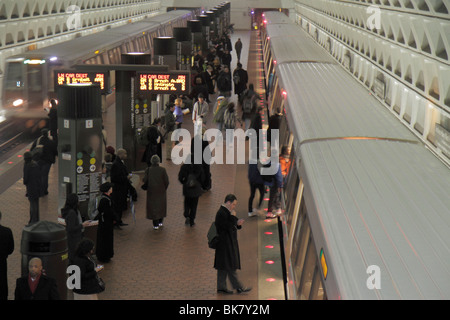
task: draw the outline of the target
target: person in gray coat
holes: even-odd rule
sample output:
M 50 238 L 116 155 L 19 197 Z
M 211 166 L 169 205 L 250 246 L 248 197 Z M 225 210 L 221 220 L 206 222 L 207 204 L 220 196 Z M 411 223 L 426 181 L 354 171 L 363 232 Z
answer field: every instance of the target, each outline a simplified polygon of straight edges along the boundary
M 167 200 L 166 193 L 169 183 L 168 175 L 164 167 L 159 167 L 160 160 L 157 155 L 153 155 L 151 159 L 151 165 L 146 169 L 144 178 L 143 179 L 143 189 L 147 191 L 146 214 L 147 219 L 153 220 L 153 227 L 156 231 L 163 226 L 163 220 L 167 214 Z

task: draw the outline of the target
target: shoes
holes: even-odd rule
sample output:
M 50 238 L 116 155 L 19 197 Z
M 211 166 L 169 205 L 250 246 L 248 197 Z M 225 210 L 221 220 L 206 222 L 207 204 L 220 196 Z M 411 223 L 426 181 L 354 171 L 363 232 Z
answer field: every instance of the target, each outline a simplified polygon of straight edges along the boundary
M 248 292 L 253 289 L 250 287 L 241 287 L 243 288 L 239 288 L 237 289 L 237 293 L 240 293 L 238 294 Z
M 229 294 L 233 294 L 233 291 L 226 289 L 219 289 L 218 288 L 217 293 Z
M 282 213 L 282 212 L 281 208 L 280 208 L 276 210 L 275 214 L 277 215 L 281 215 Z
M 159 228 L 159 226 L 153 226 L 154 231 L 155 230 L 158 230 Z
M 191 218 L 187 217 L 185 219 L 185 225 L 189 225 L 190 223 L 190 219 Z
M 257 212 L 253 211 L 252 212 L 248 212 L 248 216 L 251 217 L 258 215 L 257 214 Z
M 190 221 L 190 225 L 192 228 L 195 224 L 195 222 L 194 221 Z
M 268 212 L 266 216 L 267 219 L 273 219 L 277 217 L 277 215 L 272 213 L 273 212 Z

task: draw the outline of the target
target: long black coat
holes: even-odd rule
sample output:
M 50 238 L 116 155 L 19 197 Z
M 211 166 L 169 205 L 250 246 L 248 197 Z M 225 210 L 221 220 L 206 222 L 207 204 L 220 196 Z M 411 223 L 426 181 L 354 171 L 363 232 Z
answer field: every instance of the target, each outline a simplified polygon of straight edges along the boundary
M 12 232 L 10 228 L 6 227 L 0 225 L 0 299 L 7 299 L 8 293 L 7 269 L 7 257 L 14 252 L 14 241 Z
M 23 172 L 23 182 L 26 187 L 26 196 L 31 199 L 35 199 L 43 196 L 43 193 L 41 181 L 41 171 L 39 166 L 37 162 L 33 161 L 27 162 L 26 161 L 24 165 Z
M 128 170 L 125 165 L 119 157 L 116 158 L 111 168 L 111 183 L 113 183 L 113 189 L 112 198 L 114 205 L 114 209 L 121 212 L 127 210 L 127 198 L 129 189 L 131 184 L 128 178 Z
M 241 268 L 240 261 L 240 256 L 237 235 L 237 230 L 242 228 L 237 225 L 238 217 L 231 215 L 230 211 L 225 207 L 221 206 L 216 215 L 215 223 L 219 239 L 215 253 L 214 268 L 218 270 L 235 270 Z
M 102 194 L 98 207 L 99 215 L 100 213 L 97 232 L 96 253 L 97 258 L 101 261 L 106 261 L 114 256 L 114 235 L 113 231 L 114 223 L 114 210 L 112 205 L 112 201 L 108 195 Z
M 78 210 L 70 209 L 66 209 L 62 208 L 62 216 L 65 220 L 66 226 L 67 242 L 68 248 L 69 262 L 74 258 L 76 249 L 78 245 L 78 243 L 82 240 L 83 236 L 84 228 L 80 220 L 80 214 Z
M 59 291 L 58 293 L 56 281 L 52 278 L 48 277 L 43 274 L 41 274 L 38 285 L 33 295 L 30 289 L 28 282 L 28 275 L 21 277 L 16 280 L 15 300 L 60 300 Z
M 97 277 L 97 271 L 95 270 L 96 264 L 86 256 L 81 257 L 77 256 L 72 263 L 80 268 L 81 277 L 81 281 L 80 289 L 73 289 L 73 292 L 80 294 L 91 294 L 100 293 Z
M 201 196 L 203 193 L 202 187 L 205 183 L 205 175 L 201 164 L 183 164 L 180 169 L 178 177 L 179 182 L 183 184 L 183 196 L 193 198 Z M 187 187 L 188 178 L 190 174 L 194 174 L 196 181 L 196 185 L 192 188 Z
M 165 168 L 158 165 L 153 165 L 148 167 L 145 172 L 144 181 L 147 185 L 146 215 L 147 219 L 155 220 L 160 219 L 166 217 L 167 213 L 167 202 L 166 191 L 168 187 L 169 183 L 169 179 Z

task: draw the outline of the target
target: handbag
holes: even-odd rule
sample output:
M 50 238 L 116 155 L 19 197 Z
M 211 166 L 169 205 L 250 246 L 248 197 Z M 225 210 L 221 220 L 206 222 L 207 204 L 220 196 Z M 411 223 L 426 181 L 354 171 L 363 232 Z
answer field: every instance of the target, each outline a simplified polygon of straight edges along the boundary
M 96 277 L 97 279 L 99 289 L 97 290 L 99 290 L 98 293 L 103 292 L 105 289 L 105 283 L 103 279 L 97 275 Z

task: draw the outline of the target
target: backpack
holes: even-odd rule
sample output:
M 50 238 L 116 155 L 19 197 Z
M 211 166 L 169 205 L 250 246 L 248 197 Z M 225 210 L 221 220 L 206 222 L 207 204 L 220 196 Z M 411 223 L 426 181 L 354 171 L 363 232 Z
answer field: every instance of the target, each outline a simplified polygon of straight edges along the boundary
M 208 244 L 209 248 L 214 249 L 216 249 L 219 241 L 219 238 L 216 227 L 215 222 L 212 222 L 207 234 Z
M 149 127 L 143 127 L 136 130 L 136 139 L 139 145 L 146 146 L 149 144 L 148 133 Z
M 236 72 L 233 76 L 233 82 L 236 84 L 234 85 L 238 85 L 240 81 L 240 77 L 238 73 Z
M 236 112 L 231 112 L 227 109 L 224 114 L 224 123 L 225 129 L 234 129 L 236 124 L 235 113 Z
M 189 188 L 195 188 L 197 185 L 197 181 L 196 177 L 194 173 L 189 173 L 188 178 L 187 176 L 186 187 Z
M 246 96 L 243 101 L 243 105 L 242 107 L 243 109 L 243 113 L 249 114 L 252 111 L 255 99 L 256 99 L 254 95 L 253 95 L 250 97 Z

